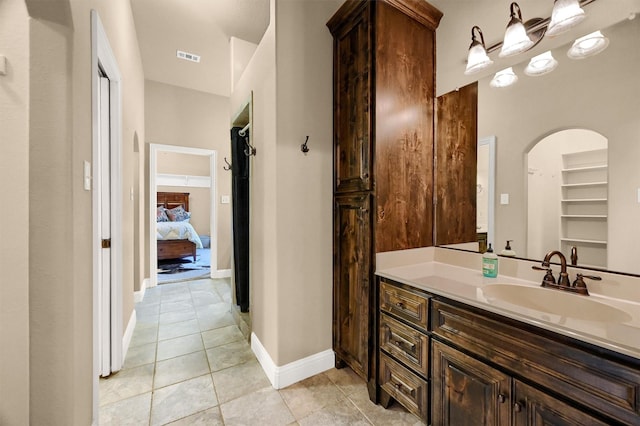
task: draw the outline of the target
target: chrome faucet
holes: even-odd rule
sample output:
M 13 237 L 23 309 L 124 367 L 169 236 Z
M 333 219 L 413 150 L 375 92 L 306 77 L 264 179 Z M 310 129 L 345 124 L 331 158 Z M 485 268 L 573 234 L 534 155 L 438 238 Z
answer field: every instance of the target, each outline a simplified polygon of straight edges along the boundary
M 583 279 L 586 278 L 596 280 L 602 280 L 599 276 L 584 275 L 580 273 L 576 274 L 576 279 L 571 285 L 567 271 L 567 264 L 565 256 L 560 251 L 554 250 L 546 254 L 540 267 L 536 266 L 531 267 L 534 269 L 546 271 L 546 274 L 542 281 L 541 287 L 551 288 L 564 290 L 588 296 L 589 294 L 585 283 Z M 553 275 L 550 265 L 551 258 L 557 255 L 560 259 L 561 269 L 557 283 Z

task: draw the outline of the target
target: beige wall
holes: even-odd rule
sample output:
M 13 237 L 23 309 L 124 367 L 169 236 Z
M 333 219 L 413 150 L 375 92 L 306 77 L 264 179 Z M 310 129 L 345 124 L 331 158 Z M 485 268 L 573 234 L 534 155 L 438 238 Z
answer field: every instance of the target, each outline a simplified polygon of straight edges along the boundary
M 9 168 L 2 167 L 2 173 L 11 172 L 11 177 L 1 181 L 11 182 L 17 206 L 8 214 L 20 215 L 14 223 L 25 240 L 18 240 L 13 233 L 0 239 L 12 243 L 11 256 L 2 256 L 3 260 L 19 256 L 7 270 L 12 283 L 0 286 L 2 304 L 9 299 L 11 308 L 2 307 L 2 315 L 11 315 L 11 333 L 1 329 L 2 365 L 12 369 L 11 373 L 1 370 L 0 424 L 86 425 L 92 423 L 93 353 L 91 192 L 83 189 L 83 160 L 91 160 L 91 89 L 90 8 L 96 8 L 100 14 L 123 75 L 123 245 L 124 251 L 123 280 L 123 314 L 126 327 L 133 308 L 135 204 L 129 198 L 135 167 L 133 140 L 135 133 L 144 136 L 143 78 L 129 1 L 121 0 L 108 2 L 72 0 L 28 1 L 29 21 L 22 1 L 11 0 L 0 5 L 2 54 L 9 56 L 9 76 L 0 76 L 2 120 L 2 129 L 9 129 L 10 146 L 2 146 L 12 164 Z M 6 414 L 7 404 L 11 404 L 11 414 Z
M 640 186 L 640 170 L 637 165 L 640 158 L 640 85 L 636 83 L 640 53 L 636 45 L 640 37 L 640 21 L 636 19 L 606 30 L 612 41 L 606 51 L 594 57 L 576 61 L 567 58 L 565 48 L 552 51 L 559 62 L 558 68 L 550 74 L 536 78 L 524 77 L 520 68 L 515 70 L 522 76 L 517 84 L 504 90 L 496 90 L 489 87 L 488 80 L 479 81 L 478 135 L 482 137 L 493 135 L 497 136 L 496 211 L 496 244 L 512 238 L 519 247 L 526 239 L 526 191 L 525 154 L 542 138 L 559 130 L 570 128 L 593 129 L 609 140 L 609 196 L 608 268 L 615 271 L 640 273 L 634 254 L 640 251 L 640 228 L 634 225 L 640 212 L 640 205 L 637 201 L 637 190 Z M 499 193 L 510 193 L 510 205 L 499 205 Z
M 217 152 L 216 176 L 217 180 L 217 197 L 216 204 L 218 219 L 217 223 L 218 231 L 217 261 L 219 269 L 230 269 L 231 242 L 230 237 L 230 204 L 219 203 L 221 195 L 230 195 L 231 174 L 223 170 L 223 157 L 230 158 L 230 129 L 229 98 L 178 87 L 146 79 L 145 85 L 146 143 L 173 145 L 213 150 Z M 146 236 L 149 231 L 147 225 Z
M 338 1 L 300 1 L 272 1 L 271 23 L 232 96 L 232 114 L 236 113 L 253 90 L 253 142 L 257 149 L 257 156 L 251 159 L 251 306 L 253 330 L 277 365 L 283 365 L 331 348 L 332 272 L 332 38 L 325 24 L 342 2 Z M 306 156 L 299 149 L 308 134 L 310 151 Z
M 7 57 L 7 75 L 0 75 L 0 127 L 2 135 L 0 162 L 0 192 L 5 200 L 10 200 L 10 208 L 4 210 L 1 216 L 5 226 L 0 227 L 0 268 L 2 272 L 0 280 L 0 368 L 0 425 L 25 425 L 29 423 L 29 220 L 29 116 L 28 112 L 29 98 L 29 30 L 27 10 L 23 1 L 17 0 L 0 1 L 0 54 Z

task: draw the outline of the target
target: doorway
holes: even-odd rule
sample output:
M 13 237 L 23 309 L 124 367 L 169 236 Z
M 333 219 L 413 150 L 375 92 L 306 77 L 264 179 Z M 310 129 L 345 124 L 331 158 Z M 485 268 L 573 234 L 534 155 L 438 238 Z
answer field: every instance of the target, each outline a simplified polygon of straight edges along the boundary
M 150 287 L 154 287 L 158 285 L 157 269 L 158 261 L 158 249 L 156 225 L 157 221 L 156 208 L 158 188 L 158 156 L 162 153 L 170 153 L 192 155 L 204 157 L 208 160 L 209 166 L 209 173 L 207 185 L 209 187 L 210 203 L 209 231 L 210 239 L 210 278 L 217 278 L 225 275 L 224 271 L 218 271 L 217 266 L 217 212 L 215 200 L 217 196 L 216 185 L 217 181 L 216 174 L 216 151 L 204 149 L 170 145 L 150 144 L 149 165 L 149 192 L 150 196 L 149 213 L 150 211 L 149 222 L 150 231 L 149 233 L 150 261 L 149 265 L 150 277 Z
M 93 409 L 94 420 L 98 415 L 98 380 L 100 376 L 106 376 L 121 369 L 123 361 L 123 347 L 122 280 L 122 191 L 121 124 L 122 120 L 121 103 L 121 74 L 100 19 L 96 11 L 91 10 L 92 49 L 92 163 L 84 162 L 84 190 L 92 190 L 93 280 Z

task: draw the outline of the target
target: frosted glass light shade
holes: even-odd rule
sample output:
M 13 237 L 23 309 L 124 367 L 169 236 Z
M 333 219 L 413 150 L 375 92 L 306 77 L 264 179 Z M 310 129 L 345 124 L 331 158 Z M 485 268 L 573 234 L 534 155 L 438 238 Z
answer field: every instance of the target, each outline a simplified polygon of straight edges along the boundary
M 511 18 L 507 26 L 502 47 L 499 56 L 501 58 L 515 55 L 525 51 L 534 46 L 534 43 L 528 35 L 522 21 L 521 11 L 517 3 L 513 2 L 511 5 Z
M 464 73 L 465 75 L 469 75 L 477 72 L 493 64 L 493 61 L 489 58 L 483 45 L 478 43 L 478 44 L 472 46 L 469 51 L 466 69 Z
M 553 9 L 551 19 L 546 32 L 547 36 L 554 36 L 565 32 L 579 23 L 585 18 L 585 12 L 580 6 L 578 0 L 556 0 Z
M 490 86 L 494 88 L 502 88 L 510 86 L 514 84 L 518 81 L 518 77 L 514 72 L 512 67 L 503 70 L 496 73 L 490 83 Z
M 597 31 L 577 39 L 567 53 L 567 57 L 574 59 L 581 59 L 598 54 L 599 53 L 606 49 L 609 44 L 609 39 L 604 36 L 601 31 Z
M 548 73 L 554 70 L 558 66 L 558 62 L 553 57 L 550 51 L 544 53 L 536 56 L 532 58 L 527 66 L 524 71 L 526 75 L 531 76 L 540 76 Z

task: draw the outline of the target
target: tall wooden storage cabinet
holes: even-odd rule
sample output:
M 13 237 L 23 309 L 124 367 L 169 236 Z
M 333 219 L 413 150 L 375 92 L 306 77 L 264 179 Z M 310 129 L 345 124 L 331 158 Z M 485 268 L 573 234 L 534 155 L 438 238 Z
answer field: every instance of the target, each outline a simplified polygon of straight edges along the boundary
M 435 73 L 435 30 L 443 14 L 423 0 L 348 0 L 327 23 L 334 38 L 334 293 L 333 344 L 338 368 L 347 365 L 371 384 L 375 376 L 375 301 L 374 282 L 375 253 L 433 245 L 433 160 Z

